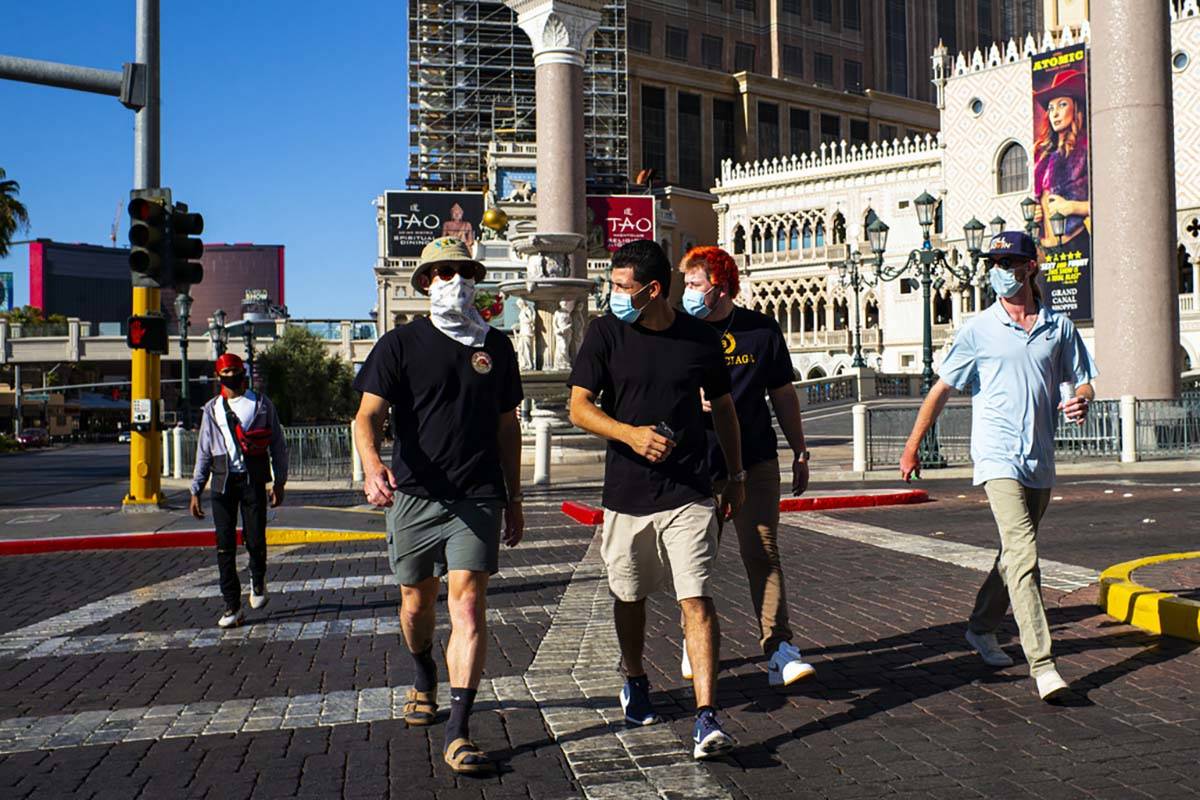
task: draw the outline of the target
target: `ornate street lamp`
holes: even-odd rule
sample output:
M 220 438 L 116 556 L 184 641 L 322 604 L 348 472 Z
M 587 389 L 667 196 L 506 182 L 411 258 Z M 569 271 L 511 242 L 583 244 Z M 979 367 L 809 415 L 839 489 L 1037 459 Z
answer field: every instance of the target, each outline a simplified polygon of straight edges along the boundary
M 175 303 L 179 327 L 180 350 L 181 360 L 181 377 L 180 408 L 185 429 L 190 427 L 190 391 L 189 382 L 188 339 L 190 316 L 193 301 L 189 294 L 180 292 L 176 295 Z
M 217 309 L 213 312 L 212 321 L 208 329 L 209 336 L 211 341 L 215 360 L 225 353 L 228 339 L 228 332 L 225 327 L 226 319 L 226 313 L 221 309 Z
M 983 237 L 985 228 L 983 224 L 977 218 L 973 217 L 964 225 L 964 236 L 967 249 L 973 259 L 977 259 L 982 250 Z
M 863 356 L 861 342 L 861 315 L 860 292 L 863 285 L 871 287 L 877 285 L 879 279 L 868 271 L 862 270 L 862 256 L 855 248 L 846 260 L 838 264 L 837 268 L 842 284 L 851 286 L 854 291 L 855 306 L 854 355 L 851 367 L 864 369 L 867 365 Z M 876 271 L 880 269 L 882 262 L 882 243 L 886 241 L 887 226 L 877 220 L 868 227 L 868 235 L 872 242 L 872 249 L 875 253 L 874 264 Z M 876 237 L 882 237 L 879 251 L 875 249 Z M 874 233 L 870 230 L 878 225 L 882 225 L 882 233 L 877 228 Z
M 1058 246 L 1061 246 L 1063 237 L 1065 233 L 1065 229 L 1066 217 L 1059 212 L 1055 212 L 1050 218 L 1051 231 L 1058 241 Z
M 1036 226 L 1034 218 L 1038 204 L 1036 200 L 1031 197 L 1026 197 L 1020 204 L 1022 215 L 1025 222 L 1025 227 L 1026 233 L 1032 237 Z
M 867 229 L 877 261 L 876 279 L 890 281 L 901 277 L 910 271 L 919 272 L 923 298 L 923 356 L 922 389 L 926 396 L 933 386 L 932 322 L 931 289 L 944 285 L 944 279 L 937 273 L 948 273 L 963 283 L 971 283 L 976 267 L 961 267 L 947 259 L 947 251 L 932 247 L 930 235 L 936 199 L 924 191 L 914 202 L 923 237 L 922 247 L 911 250 L 904 265 L 887 266 L 883 264 L 883 253 L 886 247 L 887 226 L 878 220 Z M 934 424 L 922 442 L 920 452 L 922 464 L 930 468 L 946 466 L 945 460 L 941 457 Z M 963 227 L 969 250 L 973 242 L 978 253 L 982 244 L 982 224 L 973 219 Z M 1003 230 L 1004 220 L 998 218 L 991 223 Z
M 992 237 L 1000 235 L 1005 230 L 1006 220 L 998 215 L 989 222 L 990 228 L 989 232 Z

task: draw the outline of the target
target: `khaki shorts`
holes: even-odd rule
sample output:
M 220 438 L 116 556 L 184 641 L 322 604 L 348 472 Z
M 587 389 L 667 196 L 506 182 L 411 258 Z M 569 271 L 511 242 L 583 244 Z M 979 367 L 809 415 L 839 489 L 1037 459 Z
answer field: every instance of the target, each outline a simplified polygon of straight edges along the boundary
M 709 583 L 718 548 L 718 531 L 714 502 L 708 500 L 649 515 L 626 515 L 605 508 L 601 549 L 612 594 L 622 602 L 634 602 L 644 598 L 661 587 L 668 575 L 672 577 L 677 600 L 711 596 Z

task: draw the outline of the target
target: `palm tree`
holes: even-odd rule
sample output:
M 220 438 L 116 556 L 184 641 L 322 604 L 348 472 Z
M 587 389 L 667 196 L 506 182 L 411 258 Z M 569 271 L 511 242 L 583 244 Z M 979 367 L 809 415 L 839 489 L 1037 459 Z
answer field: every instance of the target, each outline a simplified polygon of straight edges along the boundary
M 29 217 L 26 207 L 17 199 L 20 189 L 19 183 L 14 180 L 7 180 L 5 170 L 0 167 L 0 258 L 7 257 L 9 250 L 9 246 L 18 230 L 28 229 L 29 223 Z

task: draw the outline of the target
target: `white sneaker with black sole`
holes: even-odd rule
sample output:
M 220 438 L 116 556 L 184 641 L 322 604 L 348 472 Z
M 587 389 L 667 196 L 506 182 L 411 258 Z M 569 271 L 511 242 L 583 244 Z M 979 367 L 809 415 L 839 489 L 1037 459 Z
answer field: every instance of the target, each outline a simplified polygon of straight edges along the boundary
M 218 621 L 218 627 L 225 629 L 240 626 L 244 621 L 244 616 L 242 610 L 240 609 L 226 609 Z
M 971 647 L 978 652 L 985 664 L 989 666 L 1000 668 L 1012 666 L 1014 662 L 1000 647 L 994 634 L 990 633 L 979 634 L 972 631 L 968 628 L 965 635 L 966 640 Z
M 249 598 L 249 604 L 251 608 L 256 610 L 260 609 L 266 605 L 268 601 L 264 580 L 261 587 L 257 587 L 252 583 Z
M 1040 674 L 1035 678 L 1040 698 L 1048 702 L 1062 698 L 1069 690 L 1069 686 L 1054 668 Z
M 787 686 L 804 679 L 811 677 L 815 674 L 815 667 L 803 661 L 800 650 L 789 642 L 784 641 L 780 643 L 778 647 L 771 657 L 768 664 L 768 672 L 769 684 L 776 687 Z

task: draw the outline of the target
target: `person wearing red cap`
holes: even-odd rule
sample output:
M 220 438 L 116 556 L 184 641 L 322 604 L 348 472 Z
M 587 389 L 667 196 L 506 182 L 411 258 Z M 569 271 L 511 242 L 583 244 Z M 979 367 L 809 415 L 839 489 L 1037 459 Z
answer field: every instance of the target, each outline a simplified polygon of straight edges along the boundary
M 217 622 L 220 628 L 236 627 L 244 621 L 241 605 L 241 588 L 236 567 L 238 511 L 240 507 L 251 575 L 250 606 L 256 610 L 266 605 L 266 540 L 265 535 L 267 503 L 276 508 L 283 502 L 288 465 L 287 450 L 274 406 L 268 398 L 247 389 L 247 375 L 242 359 L 228 352 L 218 358 L 214 368 L 221 385 L 220 393 L 203 406 L 189 510 L 199 520 L 205 516 L 201 503 L 201 494 L 211 474 L 213 513 L 216 532 L 219 579 L 225 609 Z M 269 493 L 265 485 L 272 480 L 272 472 L 274 480 Z

